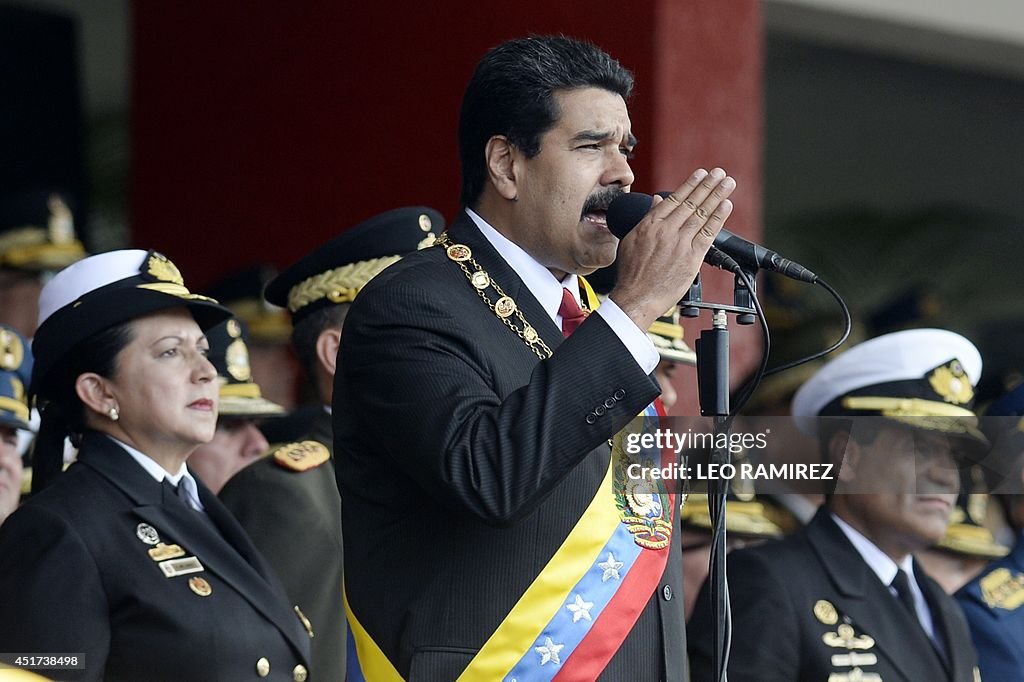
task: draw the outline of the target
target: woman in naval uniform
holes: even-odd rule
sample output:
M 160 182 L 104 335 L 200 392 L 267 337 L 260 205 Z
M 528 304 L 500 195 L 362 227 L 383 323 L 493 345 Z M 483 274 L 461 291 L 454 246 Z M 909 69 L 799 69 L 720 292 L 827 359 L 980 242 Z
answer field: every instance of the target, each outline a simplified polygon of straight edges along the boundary
M 33 496 L 0 527 L 0 648 L 23 655 L 21 664 L 56 664 L 44 673 L 62 680 L 306 680 L 310 635 L 300 611 L 287 602 L 283 589 L 232 516 L 185 465 L 193 449 L 213 438 L 217 417 L 218 387 L 203 330 L 229 316 L 214 300 L 189 293 L 174 265 L 158 253 L 124 249 L 94 256 L 68 267 L 47 283 L 40 296 L 40 324 L 33 343 L 35 361 L 31 391 L 43 413 L 34 461 Z M 77 460 L 62 474 L 63 441 L 67 435 L 79 449 Z

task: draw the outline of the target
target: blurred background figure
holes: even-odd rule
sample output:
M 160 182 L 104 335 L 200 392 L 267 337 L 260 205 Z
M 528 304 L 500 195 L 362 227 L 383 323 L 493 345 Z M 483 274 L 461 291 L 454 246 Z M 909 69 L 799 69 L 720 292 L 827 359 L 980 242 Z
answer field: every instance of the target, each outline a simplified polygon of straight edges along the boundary
M 312 656 L 321 679 L 338 680 L 345 679 L 346 627 L 343 600 L 343 553 L 340 500 L 332 458 L 334 445 L 330 411 L 337 362 L 345 362 L 338 354 L 343 324 L 351 303 L 370 279 L 406 254 L 431 245 L 444 226 L 444 220 L 435 210 L 424 207 L 406 207 L 385 212 L 341 233 L 288 268 L 266 286 L 267 301 L 290 312 L 293 325 L 292 344 L 316 401 L 286 418 L 265 423 L 265 432 L 277 433 L 291 441 L 276 446 L 271 455 L 239 471 L 222 489 L 220 496 L 280 576 L 291 599 L 309 614 L 316 637 L 312 642 Z
M 204 292 L 230 310 L 244 326 L 247 332 L 246 340 L 253 377 L 258 377 L 263 397 L 291 411 L 303 398 L 297 395 L 300 382 L 300 370 L 290 347 L 291 323 L 288 313 L 284 308 L 271 303 L 264 298 L 264 288 L 278 273 L 272 265 L 260 264 L 245 267 L 217 280 Z M 310 400 L 312 396 L 305 396 L 305 400 Z
M 1010 548 L 996 541 L 990 526 L 990 497 L 985 491 L 985 485 L 978 467 L 961 468 L 961 491 L 951 514 L 949 525 L 943 537 L 934 547 L 915 553 L 915 559 L 921 563 L 926 573 L 938 583 L 946 593 L 952 595 L 981 572 L 987 564 L 1008 554 Z
M 29 384 L 33 362 L 31 351 L 25 339 L 11 326 L 0 324 L 0 525 L 17 508 L 24 487 L 22 458 L 18 448 L 18 430 L 28 430 L 29 409 L 27 403 L 26 388 Z
M 728 551 L 758 544 L 767 540 L 781 538 L 797 529 L 800 525 L 794 516 L 772 496 L 758 495 L 743 481 L 736 478 L 727 495 L 726 504 L 726 532 Z M 681 530 L 680 542 L 683 555 L 684 600 L 685 616 L 688 621 L 693 612 L 700 589 L 708 575 L 712 541 L 712 526 L 706 494 L 696 493 L 688 496 L 680 514 Z
M 986 481 L 996 500 L 1001 504 L 1014 535 L 1014 545 L 1010 554 L 989 564 L 981 574 L 957 592 L 956 597 L 966 616 L 978 654 L 982 678 L 986 680 L 1019 680 L 1024 670 L 1024 418 L 1024 383 L 992 403 L 986 412 L 983 424 L 993 447 L 991 452 L 982 464 Z
M 247 342 L 248 338 L 246 327 L 238 318 L 233 317 L 205 332 L 211 349 L 208 358 L 216 369 L 219 388 L 219 402 L 216 432 L 210 442 L 198 446 L 189 459 L 189 465 L 213 493 L 218 494 L 226 482 L 240 470 L 267 453 L 269 446 L 258 426 L 263 419 L 283 416 L 285 411 L 282 406 L 263 397 L 260 385 L 254 379 Z

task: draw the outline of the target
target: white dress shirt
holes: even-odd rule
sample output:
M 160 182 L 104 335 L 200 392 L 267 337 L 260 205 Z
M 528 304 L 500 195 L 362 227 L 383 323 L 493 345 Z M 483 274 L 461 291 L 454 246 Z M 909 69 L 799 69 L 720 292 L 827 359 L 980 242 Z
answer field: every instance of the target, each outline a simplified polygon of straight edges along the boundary
M 197 484 L 195 480 L 188 471 L 184 462 L 177 473 L 173 474 L 168 473 L 163 467 L 142 452 L 118 439 L 108 435 L 108 437 L 127 451 L 140 466 L 159 483 L 166 479 L 175 486 L 183 485 L 188 504 L 195 510 L 205 512 L 205 508 L 199 498 Z
M 499 232 L 471 209 L 465 208 L 467 213 L 485 237 L 516 273 L 560 329 L 563 322 L 558 312 L 561 305 L 563 288 L 569 290 L 579 305 L 579 288 L 577 275 L 569 274 L 560 282 L 554 275 L 519 246 Z M 656 368 L 660 358 L 656 348 L 644 330 L 640 329 L 611 299 L 604 299 L 597 311 L 630 352 L 637 364 L 648 375 Z

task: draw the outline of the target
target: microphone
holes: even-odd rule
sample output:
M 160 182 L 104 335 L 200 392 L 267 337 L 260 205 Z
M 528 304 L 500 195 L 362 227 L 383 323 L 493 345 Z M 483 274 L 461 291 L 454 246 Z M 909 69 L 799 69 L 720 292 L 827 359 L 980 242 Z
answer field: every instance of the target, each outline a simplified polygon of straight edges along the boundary
M 776 272 L 795 279 L 812 284 L 817 282 L 818 276 L 798 263 L 782 257 L 777 253 L 736 235 L 723 228 L 715 237 L 714 245 L 705 257 L 705 261 L 721 268 L 724 259 L 715 252 L 716 248 L 742 265 Z M 607 223 L 610 231 L 621 240 L 635 227 L 651 208 L 653 197 L 644 193 L 630 192 L 619 195 L 613 200 L 607 210 Z M 668 193 L 658 193 L 663 196 Z

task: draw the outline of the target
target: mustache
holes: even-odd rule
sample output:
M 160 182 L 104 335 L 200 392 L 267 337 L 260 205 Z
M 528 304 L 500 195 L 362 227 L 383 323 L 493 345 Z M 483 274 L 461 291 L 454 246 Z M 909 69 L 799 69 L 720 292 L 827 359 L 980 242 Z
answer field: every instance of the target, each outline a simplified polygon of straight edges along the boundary
M 598 191 L 588 197 L 584 204 L 581 216 L 594 211 L 602 210 L 606 210 L 612 201 L 619 196 L 626 193 L 621 187 L 613 186 Z

